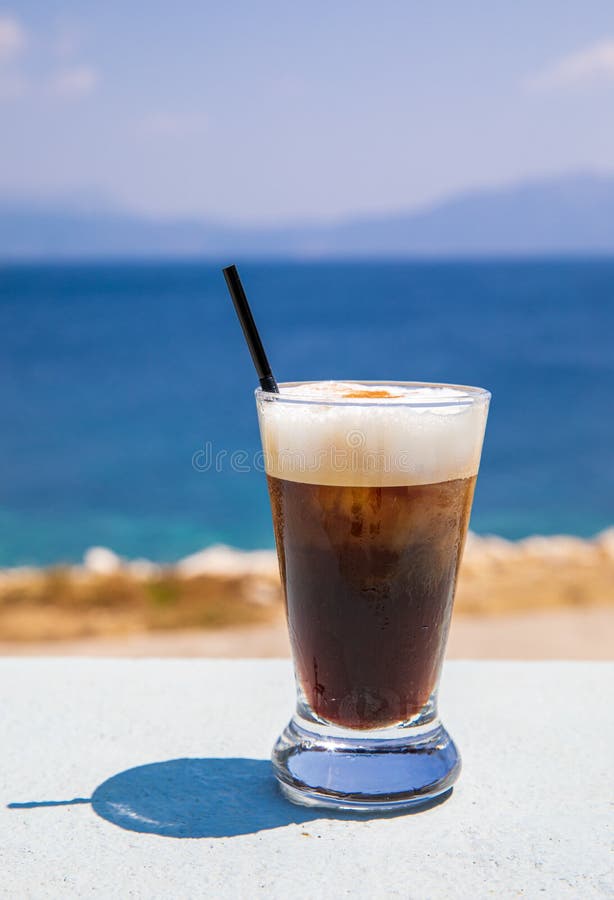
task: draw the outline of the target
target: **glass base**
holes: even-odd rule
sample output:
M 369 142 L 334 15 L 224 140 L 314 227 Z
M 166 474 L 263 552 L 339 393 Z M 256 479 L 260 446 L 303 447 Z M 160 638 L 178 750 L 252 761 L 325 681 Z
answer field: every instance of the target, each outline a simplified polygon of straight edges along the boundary
M 461 768 L 460 756 L 454 743 L 441 723 L 432 721 L 425 725 L 400 726 L 375 732 L 360 732 L 309 722 L 306 728 L 295 715 L 273 747 L 272 759 L 275 773 L 283 793 L 292 802 L 306 806 L 363 811 L 382 812 L 424 805 L 448 792 L 457 779 Z

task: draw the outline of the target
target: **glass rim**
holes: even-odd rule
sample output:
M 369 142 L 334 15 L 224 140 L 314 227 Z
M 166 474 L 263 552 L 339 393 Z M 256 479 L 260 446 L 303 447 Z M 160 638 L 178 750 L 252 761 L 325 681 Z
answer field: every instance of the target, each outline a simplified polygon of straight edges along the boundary
M 324 406 L 362 406 L 366 407 L 381 406 L 398 406 L 419 408 L 471 406 L 479 402 L 489 402 L 492 396 L 490 391 L 480 387 L 448 383 L 388 380 L 325 379 L 321 380 L 278 382 L 280 388 L 341 383 L 351 385 L 421 389 L 425 388 L 448 391 L 448 395 L 439 399 L 433 398 L 419 400 L 408 398 L 374 398 L 356 397 L 326 398 L 316 394 L 310 395 L 292 396 L 266 391 L 259 387 L 255 390 L 256 399 L 285 403 Z M 459 396 L 449 396 L 454 392 Z

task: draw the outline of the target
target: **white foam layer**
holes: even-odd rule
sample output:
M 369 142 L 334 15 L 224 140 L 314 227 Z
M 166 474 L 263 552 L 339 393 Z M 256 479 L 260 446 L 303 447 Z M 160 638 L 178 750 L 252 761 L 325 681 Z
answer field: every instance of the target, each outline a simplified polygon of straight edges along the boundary
M 489 394 L 465 388 L 346 382 L 316 382 L 280 386 L 280 400 L 258 394 L 258 412 L 267 473 L 274 476 L 300 482 L 325 485 L 388 486 L 427 484 L 472 476 L 478 471 L 487 413 Z

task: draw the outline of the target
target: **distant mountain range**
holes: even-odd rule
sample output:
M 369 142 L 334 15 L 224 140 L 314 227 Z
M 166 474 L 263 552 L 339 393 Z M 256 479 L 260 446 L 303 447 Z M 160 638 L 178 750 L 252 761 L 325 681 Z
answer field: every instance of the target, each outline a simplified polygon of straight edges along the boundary
M 155 221 L 120 212 L 38 207 L 0 201 L 0 260 L 144 257 L 269 258 L 503 256 L 517 255 L 614 254 L 614 176 L 578 175 L 515 184 L 506 188 L 477 191 L 460 195 L 417 212 L 358 218 L 330 224 L 238 227 L 206 221 Z

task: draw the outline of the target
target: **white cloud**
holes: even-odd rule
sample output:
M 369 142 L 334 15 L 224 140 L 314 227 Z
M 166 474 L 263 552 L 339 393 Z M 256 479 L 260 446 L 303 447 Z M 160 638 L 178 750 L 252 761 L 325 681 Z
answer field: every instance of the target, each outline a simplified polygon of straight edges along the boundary
M 79 35 L 75 29 L 63 28 L 55 42 L 48 39 L 40 42 L 43 58 L 48 57 L 50 52 L 65 60 L 63 67 L 44 75 L 35 75 L 27 58 L 20 58 L 28 43 L 28 35 L 19 20 L 11 14 L 0 13 L 0 102 L 16 100 L 26 96 L 37 97 L 53 97 L 60 100 L 69 99 L 78 99 L 89 95 L 96 87 L 100 79 L 97 71 L 92 65 L 69 63 L 66 58 L 73 54 L 78 44 Z
M 0 61 L 10 60 L 18 56 L 25 47 L 27 42 L 26 34 L 24 29 L 18 20 L 13 16 L 6 14 L 0 14 Z
M 16 66 L 16 61 L 26 46 L 27 38 L 24 28 L 14 16 L 5 13 L 0 15 L 0 102 L 17 100 L 26 94 L 28 87 L 27 80 Z
M 184 138 L 197 136 L 207 132 L 208 122 L 207 116 L 200 112 L 186 113 L 177 113 L 157 112 L 146 116 L 142 121 L 142 130 L 147 134 L 155 137 L 172 138 Z
M 552 90 L 590 83 L 596 83 L 602 81 L 614 81 L 614 38 L 608 38 L 595 43 L 584 49 L 564 57 L 539 72 L 526 83 L 529 88 L 535 90 Z
M 51 77 L 48 87 L 51 94 L 57 97 L 68 99 L 78 99 L 88 95 L 95 89 L 99 81 L 98 71 L 89 65 L 74 65 L 60 70 Z

